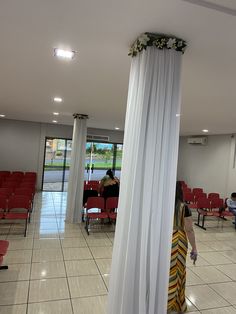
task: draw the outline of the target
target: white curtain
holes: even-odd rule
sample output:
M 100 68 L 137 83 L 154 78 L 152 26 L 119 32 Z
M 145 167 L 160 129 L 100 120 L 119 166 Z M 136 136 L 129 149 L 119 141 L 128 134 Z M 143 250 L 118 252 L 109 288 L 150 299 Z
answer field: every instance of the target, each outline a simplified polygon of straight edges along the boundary
M 113 254 L 108 303 L 108 314 L 166 314 L 167 308 L 167 298 L 171 242 L 176 181 L 179 129 L 180 95 L 180 77 L 182 53 L 174 50 L 159 50 L 153 46 L 148 48 L 132 58 L 125 128 L 124 150 L 122 166 L 120 197 Z
M 83 194 L 84 178 L 85 156 L 86 148 L 87 126 L 87 118 L 84 118 L 83 115 L 75 115 L 74 122 L 73 132 L 71 161 L 69 177 L 68 186 L 67 202 L 66 221 L 72 223 L 76 223 L 81 222 L 81 216 L 83 204 Z

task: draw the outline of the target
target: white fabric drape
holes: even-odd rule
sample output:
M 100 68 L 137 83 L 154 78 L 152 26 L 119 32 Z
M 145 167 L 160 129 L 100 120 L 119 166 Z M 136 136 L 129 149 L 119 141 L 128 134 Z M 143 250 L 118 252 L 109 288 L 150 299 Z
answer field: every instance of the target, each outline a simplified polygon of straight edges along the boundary
M 132 59 L 125 128 L 124 151 L 122 165 L 120 196 L 112 263 L 111 275 L 109 289 L 108 314 L 166 314 L 167 308 L 167 296 L 169 273 L 170 254 L 175 192 L 179 133 L 180 89 L 180 78 L 182 53 L 172 50 L 159 50 L 154 47 L 149 47 Z
M 87 126 L 87 120 L 79 117 L 75 117 L 74 122 L 71 160 L 69 179 L 68 183 L 67 206 L 66 217 L 66 221 L 72 223 L 76 223 L 81 222 L 81 214 L 83 202 L 83 192 L 84 178 L 85 156 L 86 148 Z

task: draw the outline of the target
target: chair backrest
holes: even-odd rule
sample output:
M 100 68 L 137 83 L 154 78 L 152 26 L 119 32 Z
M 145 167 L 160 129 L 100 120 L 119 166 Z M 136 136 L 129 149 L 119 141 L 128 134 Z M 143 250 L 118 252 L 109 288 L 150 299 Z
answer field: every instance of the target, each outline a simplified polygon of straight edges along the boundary
M 219 198 L 214 198 L 212 199 L 211 200 L 211 208 L 213 209 L 217 208 L 218 209 L 223 208 L 224 204 L 224 203 L 223 199 Z
M 106 210 L 108 210 L 109 212 L 109 210 L 118 208 L 118 199 L 120 198 L 116 197 L 108 197 L 106 200 Z
M 219 193 L 209 193 L 208 196 L 209 199 L 220 198 L 220 197 Z
M 191 188 L 185 187 L 182 188 L 183 193 L 191 193 Z
M 24 188 L 31 189 L 32 193 L 35 194 L 35 185 L 31 183 L 27 182 L 24 182 L 20 184 L 19 188 Z
M 27 196 L 18 195 L 14 195 L 10 197 L 8 201 L 8 205 L 7 207 L 9 211 L 13 209 L 25 209 L 30 210 L 31 206 L 31 201 L 29 197 Z
M 0 176 L 5 176 L 6 177 L 10 175 L 12 173 L 9 171 L 0 171 Z
M 193 188 L 192 191 L 194 194 L 199 193 L 203 193 L 203 189 L 201 188 Z
M 1 196 L 0 194 L 0 213 L 1 211 L 5 211 L 5 210 L 7 207 L 7 198 L 5 196 Z
M 37 177 L 37 173 L 35 172 L 25 172 L 25 177 L 32 177 L 36 178 Z
M 10 188 L 14 189 L 19 186 L 19 182 L 11 181 L 7 182 L 3 182 L 1 187 L 6 188 Z
M 96 197 L 98 196 L 98 192 L 95 190 L 84 190 L 83 197 L 83 206 L 86 204 L 89 197 Z
M 24 172 L 20 171 L 13 171 L 12 174 L 12 176 L 16 176 L 15 177 L 17 176 L 22 177 L 24 176 Z
M 199 208 L 209 209 L 211 208 L 211 204 L 210 200 L 205 197 L 202 197 L 198 199 L 197 202 L 197 208 L 201 209 Z
M 185 203 L 186 202 L 194 202 L 194 194 L 192 193 L 186 192 L 188 193 L 184 193 L 183 195 Z
M 202 192 L 201 194 L 200 192 L 195 194 L 194 195 L 195 202 L 199 201 L 198 200 L 198 199 L 203 198 L 207 198 L 207 194 Z
M 0 188 L 0 195 L 4 195 L 8 198 L 11 194 L 13 194 L 14 189 L 12 188 Z
M 33 195 L 32 190 L 31 188 L 16 188 L 14 192 L 15 195 L 22 195 L 29 196 L 31 199 Z
M 100 211 L 104 211 L 105 209 L 105 201 L 103 197 L 89 197 L 87 201 L 87 207 L 86 205 L 87 210 L 91 208 L 98 208 L 102 210 Z

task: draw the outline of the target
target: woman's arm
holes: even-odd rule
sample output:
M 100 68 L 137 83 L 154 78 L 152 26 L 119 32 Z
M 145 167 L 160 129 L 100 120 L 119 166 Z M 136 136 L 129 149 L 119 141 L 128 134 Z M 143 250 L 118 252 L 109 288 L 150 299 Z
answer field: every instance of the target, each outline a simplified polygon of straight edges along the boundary
M 190 217 L 186 217 L 184 218 L 185 230 L 189 241 L 192 247 L 192 251 L 195 252 L 197 252 L 195 237 L 194 231 L 193 228 L 193 223 L 191 215 Z

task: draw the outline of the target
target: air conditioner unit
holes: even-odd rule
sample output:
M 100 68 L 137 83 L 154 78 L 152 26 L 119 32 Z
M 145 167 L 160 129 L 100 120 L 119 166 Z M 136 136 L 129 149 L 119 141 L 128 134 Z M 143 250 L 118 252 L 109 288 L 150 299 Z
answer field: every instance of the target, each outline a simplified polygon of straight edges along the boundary
M 189 137 L 187 141 L 189 143 L 187 144 L 200 145 L 207 145 L 207 137 Z
M 87 141 L 91 141 L 104 142 L 109 142 L 109 136 L 97 135 L 95 135 L 87 134 Z

